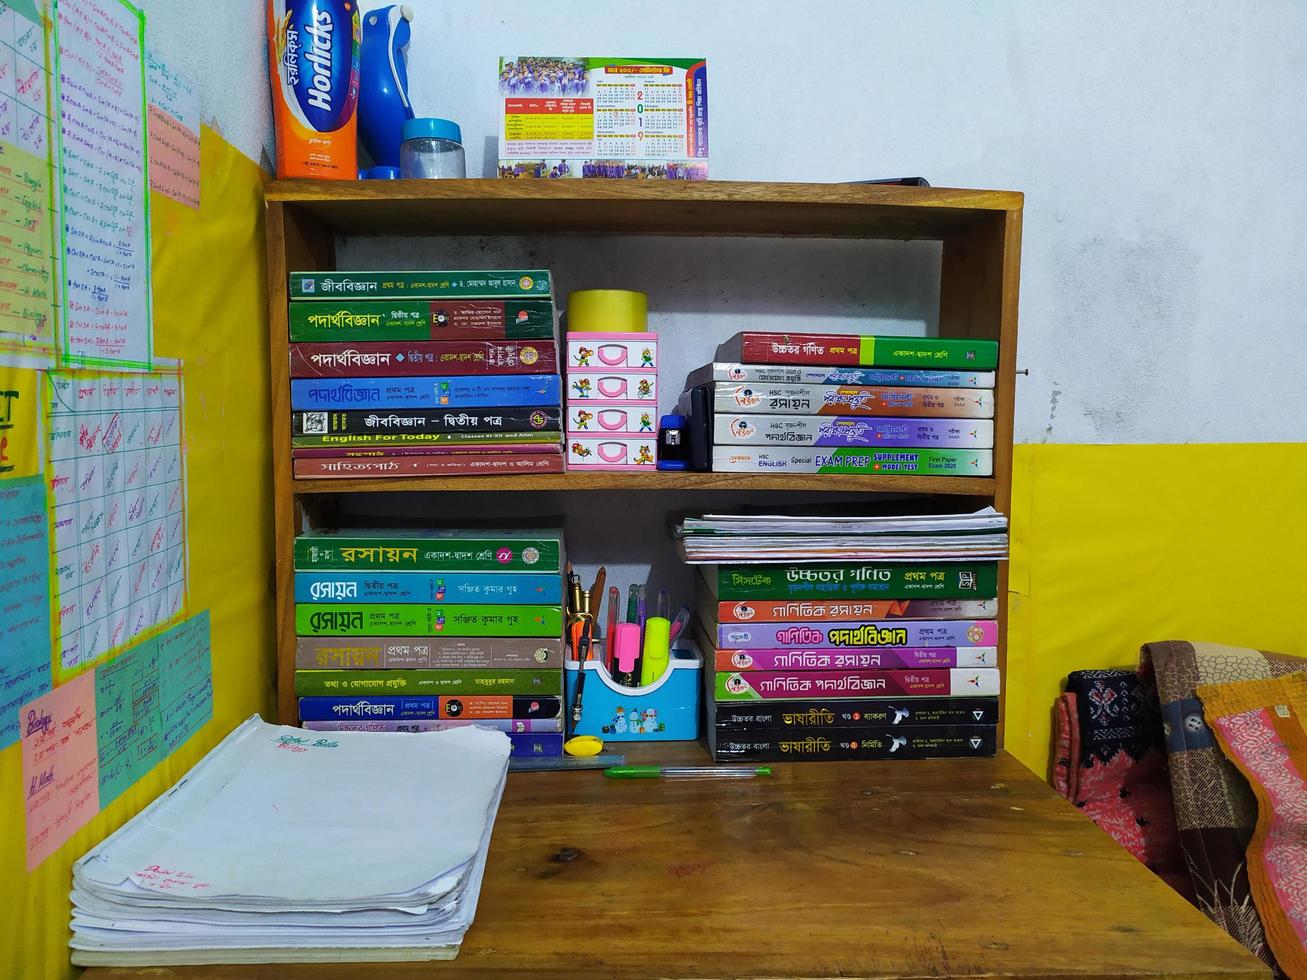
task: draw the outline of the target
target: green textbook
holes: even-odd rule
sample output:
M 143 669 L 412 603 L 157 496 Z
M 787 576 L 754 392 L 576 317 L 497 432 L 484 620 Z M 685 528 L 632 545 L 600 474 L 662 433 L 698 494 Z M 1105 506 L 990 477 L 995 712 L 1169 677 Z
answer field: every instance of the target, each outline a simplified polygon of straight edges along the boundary
M 443 571 L 506 571 L 561 572 L 561 532 L 557 530 L 508 530 L 428 529 L 315 529 L 297 537 L 295 543 L 295 569 L 309 571 L 336 570 Z
M 296 631 L 299 636 L 408 636 L 495 637 L 560 637 L 562 632 L 562 615 L 560 607 L 547 605 L 485 604 L 474 605 L 405 603 L 316 604 L 309 603 L 296 605 Z
M 910 599 L 927 598 L 950 599 L 990 599 L 998 596 L 998 566 L 996 561 L 975 562 L 728 565 L 704 566 L 704 580 L 710 593 L 720 601 L 812 599 Z
M 562 673 L 557 669 L 508 668 L 467 670 L 448 669 L 428 670 L 297 670 L 295 674 L 295 696 L 392 695 L 562 695 Z
M 548 270 L 460 270 L 456 271 L 313 271 L 291 272 L 289 276 L 289 295 L 292 300 L 369 299 L 530 298 L 552 299 L 552 282 Z

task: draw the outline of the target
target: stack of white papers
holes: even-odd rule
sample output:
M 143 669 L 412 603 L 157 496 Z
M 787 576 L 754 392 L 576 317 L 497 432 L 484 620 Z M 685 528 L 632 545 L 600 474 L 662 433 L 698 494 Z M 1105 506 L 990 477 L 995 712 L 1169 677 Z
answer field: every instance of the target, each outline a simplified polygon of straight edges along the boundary
M 936 514 L 868 517 L 753 515 L 706 515 L 701 518 L 686 518 L 673 530 L 680 553 L 688 564 L 707 564 L 723 562 L 760 563 L 842 561 L 960 561 L 1007 558 L 1007 518 L 990 506 L 969 514 Z
M 238 727 L 170 790 L 77 862 L 74 868 L 72 961 L 79 965 L 140 965 L 453 959 L 474 916 L 493 825 L 505 783 L 511 741 L 502 733 L 472 726 L 413 738 L 409 733 L 321 733 L 267 724 L 255 716 Z

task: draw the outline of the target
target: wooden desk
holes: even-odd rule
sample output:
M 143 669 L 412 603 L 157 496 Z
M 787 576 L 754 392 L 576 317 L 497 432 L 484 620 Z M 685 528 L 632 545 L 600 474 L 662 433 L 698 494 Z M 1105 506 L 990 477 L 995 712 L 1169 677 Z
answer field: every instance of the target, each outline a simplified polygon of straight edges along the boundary
M 456 962 L 427 964 L 90 969 L 85 978 L 384 978 L 388 980 L 439 977 L 938 977 L 942 976 L 1215 977 L 1265 978 L 1268 973 L 1256 959 L 1180 898 L 1015 760 L 1004 754 L 991 760 L 779 765 L 774 778 L 743 781 L 609 781 L 587 772 L 513 774 L 499 815 L 477 917 Z

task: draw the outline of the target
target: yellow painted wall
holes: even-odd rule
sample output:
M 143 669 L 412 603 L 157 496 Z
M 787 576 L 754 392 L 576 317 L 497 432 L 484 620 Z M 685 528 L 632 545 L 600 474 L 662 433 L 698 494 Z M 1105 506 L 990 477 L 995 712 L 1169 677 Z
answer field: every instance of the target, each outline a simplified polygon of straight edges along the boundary
M 1006 748 L 1041 776 L 1047 776 L 1052 706 L 1064 677 L 1071 670 L 1136 664 L 1141 643 L 1164 639 L 1204 640 L 1307 656 L 1307 444 L 1201 445 L 1022 445 L 1015 451 Z
M 0 977 L 29 978 L 72 976 L 67 949 L 71 863 L 178 779 L 241 720 L 256 712 L 272 714 L 273 623 L 268 588 L 272 552 L 266 298 L 260 169 L 208 127 L 202 130 L 202 209 L 198 212 L 153 193 L 152 198 L 156 355 L 182 358 L 185 366 L 185 431 L 189 505 L 190 610 L 211 609 L 214 718 L 159 767 L 116 800 L 33 873 L 26 873 L 19 745 L 0 751 L 0 879 L 4 894 L 0 928 Z

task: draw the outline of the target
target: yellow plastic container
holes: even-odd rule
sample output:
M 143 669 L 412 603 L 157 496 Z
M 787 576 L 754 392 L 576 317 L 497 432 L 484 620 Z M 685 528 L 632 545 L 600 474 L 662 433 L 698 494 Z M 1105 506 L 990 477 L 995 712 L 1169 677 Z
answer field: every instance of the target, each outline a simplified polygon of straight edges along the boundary
M 568 295 L 566 307 L 568 330 L 584 332 L 645 332 L 647 328 L 647 294 L 635 291 L 611 289 L 573 291 Z

